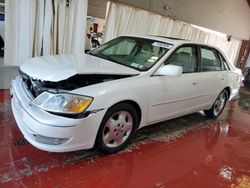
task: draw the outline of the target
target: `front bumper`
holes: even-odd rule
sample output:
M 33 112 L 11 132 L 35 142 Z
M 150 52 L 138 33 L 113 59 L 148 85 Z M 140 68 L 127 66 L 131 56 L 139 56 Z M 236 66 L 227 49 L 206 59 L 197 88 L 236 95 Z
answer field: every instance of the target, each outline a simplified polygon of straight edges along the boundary
M 32 104 L 32 99 L 29 94 L 21 78 L 19 76 L 14 80 L 12 81 L 12 85 L 11 92 L 13 97 L 12 100 L 12 108 L 15 119 L 19 128 L 23 134 L 26 139 L 34 146 L 38 148 L 46 151 L 57 152 L 64 152 L 92 148 L 94 145 L 99 126 L 106 111 L 105 109 L 96 113 L 91 114 L 87 117 L 82 119 L 75 119 L 54 115 L 43 110 L 36 106 Z M 57 145 L 53 145 L 41 143 L 37 141 L 35 135 L 40 135 L 45 137 L 54 138 L 67 138 L 68 140 L 61 144 Z

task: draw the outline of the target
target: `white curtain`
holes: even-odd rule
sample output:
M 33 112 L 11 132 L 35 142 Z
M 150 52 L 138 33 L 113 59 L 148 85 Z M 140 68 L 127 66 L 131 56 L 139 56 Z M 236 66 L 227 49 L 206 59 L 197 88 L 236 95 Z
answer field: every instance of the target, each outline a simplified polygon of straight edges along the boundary
M 164 36 L 181 38 L 196 42 L 208 44 L 216 46 L 220 48 L 228 57 L 230 61 L 234 64 L 236 64 L 237 58 L 241 44 L 241 40 L 233 38 L 228 42 L 225 36 L 218 35 L 214 33 L 202 30 L 187 23 L 180 21 L 175 20 L 140 9 L 134 8 L 126 5 L 110 2 L 107 4 L 109 5 L 106 20 L 105 31 L 103 41 L 105 42 L 114 38 L 118 36 L 129 34 L 144 35 L 159 35 Z
M 6 17 L 5 22 L 5 52 L 4 65 L 20 65 L 25 60 L 31 57 L 54 54 L 67 53 L 84 53 L 87 8 L 88 0 L 11 0 L 5 2 Z

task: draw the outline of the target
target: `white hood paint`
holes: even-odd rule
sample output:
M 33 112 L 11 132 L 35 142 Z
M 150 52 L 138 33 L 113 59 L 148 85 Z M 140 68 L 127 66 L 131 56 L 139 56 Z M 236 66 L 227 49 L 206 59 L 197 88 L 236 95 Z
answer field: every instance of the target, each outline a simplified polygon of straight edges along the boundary
M 28 60 L 24 61 L 20 67 L 21 71 L 30 76 L 36 79 L 41 79 L 41 80 L 57 82 L 57 81 L 64 80 L 74 75 L 79 74 L 104 74 L 127 75 L 135 75 L 141 73 L 138 71 L 133 69 L 101 58 L 95 57 L 91 55 L 85 54 L 65 54 L 63 55 L 55 55 L 47 56 L 32 58 Z

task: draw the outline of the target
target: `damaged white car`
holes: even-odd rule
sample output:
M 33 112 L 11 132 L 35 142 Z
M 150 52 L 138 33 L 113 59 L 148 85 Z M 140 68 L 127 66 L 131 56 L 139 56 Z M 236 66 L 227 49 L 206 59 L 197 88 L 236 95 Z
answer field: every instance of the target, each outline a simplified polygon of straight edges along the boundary
M 156 36 L 137 37 L 131 36 L 123 36 L 115 39 L 93 50 L 88 54 L 81 54 L 77 55 L 71 54 L 39 57 L 28 60 L 20 66 L 20 75 L 13 80 L 11 89 L 12 99 L 12 108 L 17 123 L 25 138 L 34 146 L 43 150 L 55 152 L 63 152 L 91 148 L 96 145 L 100 149 L 107 153 L 117 152 L 126 146 L 137 129 L 151 124 L 203 110 L 206 115 L 212 118 L 216 118 L 222 113 L 227 101 L 237 95 L 241 81 L 241 72 L 232 65 L 228 61 L 221 51 L 213 47 L 192 43 L 188 41 Z

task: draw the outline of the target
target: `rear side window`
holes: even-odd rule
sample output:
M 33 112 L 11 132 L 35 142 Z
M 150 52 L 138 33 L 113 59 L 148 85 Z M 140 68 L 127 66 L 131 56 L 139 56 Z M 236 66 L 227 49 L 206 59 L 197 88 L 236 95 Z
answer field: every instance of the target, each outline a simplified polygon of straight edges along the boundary
M 229 66 L 222 54 L 219 54 L 221 58 L 222 64 L 222 69 L 225 70 L 230 70 Z
M 213 49 L 206 48 L 202 48 L 201 46 L 201 71 L 218 71 L 222 70 L 221 67 L 222 67 L 221 64 L 220 58 L 217 51 Z

